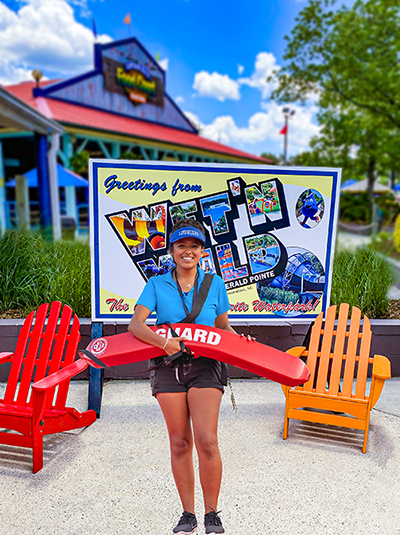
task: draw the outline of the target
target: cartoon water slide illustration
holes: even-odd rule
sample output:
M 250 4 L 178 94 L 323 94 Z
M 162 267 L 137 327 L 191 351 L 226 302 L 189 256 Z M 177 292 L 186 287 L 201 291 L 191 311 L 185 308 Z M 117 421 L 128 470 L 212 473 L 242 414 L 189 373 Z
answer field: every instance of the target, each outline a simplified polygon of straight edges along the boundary
M 126 245 L 129 249 L 132 255 L 142 254 L 145 249 L 145 240 L 147 240 L 153 249 L 157 250 L 165 247 L 166 243 L 165 237 L 166 211 L 164 206 L 159 205 L 151 209 L 151 217 L 148 216 L 144 210 L 132 210 L 129 216 L 126 212 L 110 215 L 109 219 L 114 226 L 116 231 Z
M 284 272 L 273 280 L 270 285 L 272 287 L 288 290 L 298 293 L 302 293 L 306 292 L 317 293 L 323 292 L 325 287 L 325 275 L 322 266 L 314 254 L 306 250 L 299 252 L 295 252 L 290 255 L 288 247 L 288 252 L 289 256 L 286 268 Z
M 232 251 L 230 244 L 226 244 L 216 247 L 218 259 L 220 265 L 221 275 L 224 281 L 224 282 L 237 279 L 248 275 L 247 267 L 242 267 L 236 268 L 234 262 Z

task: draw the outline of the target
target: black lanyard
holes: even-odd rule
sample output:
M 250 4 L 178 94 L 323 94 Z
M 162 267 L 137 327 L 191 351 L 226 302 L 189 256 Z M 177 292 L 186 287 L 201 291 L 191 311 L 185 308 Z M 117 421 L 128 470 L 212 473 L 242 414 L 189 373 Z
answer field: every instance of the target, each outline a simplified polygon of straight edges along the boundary
M 189 316 L 189 311 L 187 307 L 184 299 L 183 292 L 179 283 L 177 273 L 175 268 L 174 270 L 175 276 L 175 280 L 177 285 L 178 291 L 182 301 L 185 310 L 186 316 Z M 192 307 L 193 309 L 193 304 L 197 296 L 198 290 L 198 280 L 199 276 L 197 271 L 194 283 L 192 302 Z

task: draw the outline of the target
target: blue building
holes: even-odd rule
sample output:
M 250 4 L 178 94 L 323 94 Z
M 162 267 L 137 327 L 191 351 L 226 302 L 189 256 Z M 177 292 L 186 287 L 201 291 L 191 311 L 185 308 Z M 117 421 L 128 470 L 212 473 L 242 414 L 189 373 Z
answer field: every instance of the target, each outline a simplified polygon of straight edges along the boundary
M 35 82 L 29 81 L 5 88 L 8 92 L 22 101 L 48 120 L 58 123 L 62 131 L 58 146 L 55 138 L 49 145 L 56 156 L 58 162 L 68 169 L 72 167 L 71 158 L 82 153 L 92 156 L 117 159 L 123 157 L 151 160 L 172 160 L 188 162 L 206 162 L 271 163 L 265 159 L 204 138 L 168 94 L 166 90 L 166 73 L 135 37 L 123 40 L 94 46 L 94 68 L 90 71 L 65 80 Z M 17 175 L 23 175 L 36 166 L 34 134 L 30 130 L 2 124 L 0 128 L 0 150 L 4 156 L 0 160 L 0 175 L 4 177 L 6 183 Z M 75 184 L 64 188 L 63 199 L 66 213 L 79 219 L 76 210 L 77 192 Z M 10 204 L 13 200 L 13 189 L 0 186 L 0 196 L 6 197 Z M 38 192 L 29 190 L 32 197 L 42 195 L 39 182 Z M 79 202 L 83 203 L 85 194 L 81 192 Z M 32 202 L 39 202 L 39 198 L 31 198 Z M 9 216 L 7 226 L 13 224 Z

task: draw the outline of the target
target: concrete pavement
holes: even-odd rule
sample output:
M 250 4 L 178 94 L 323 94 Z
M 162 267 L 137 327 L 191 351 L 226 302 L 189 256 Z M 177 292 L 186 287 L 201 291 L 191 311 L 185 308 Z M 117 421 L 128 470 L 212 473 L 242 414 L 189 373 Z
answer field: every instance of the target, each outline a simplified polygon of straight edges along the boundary
M 288 440 L 282 440 L 284 398 L 279 385 L 264 379 L 232 380 L 238 411 L 233 413 L 228 388 L 222 400 L 219 432 L 224 471 L 219 507 L 227 535 L 312 535 L 400 535 L 400 377 L 387 381 L 379 403 L 372 413 L 367 454 L 362 455 L 362 432 L 292 421 Z M 46 437 L 44 469 L 34 476 L 31 471 L 31 454 L 25 449 L 0 446 L 1 532 L 10 535 L 21 533 L 47 535 L 107 534 L 170 535 L 182 511 L 170 471 L 167 433 L 160 409 L 151 395 L 147 379 L 126 381 L 110 381 L 105 384 L 101 418 L 87 429 Z M 77 381 L 71 385 L 70 403 L 83 411 L 87 402 L 87 382 Z M 196 501 L 200 535 L 204 535 L 201 490 L 196 473 Z

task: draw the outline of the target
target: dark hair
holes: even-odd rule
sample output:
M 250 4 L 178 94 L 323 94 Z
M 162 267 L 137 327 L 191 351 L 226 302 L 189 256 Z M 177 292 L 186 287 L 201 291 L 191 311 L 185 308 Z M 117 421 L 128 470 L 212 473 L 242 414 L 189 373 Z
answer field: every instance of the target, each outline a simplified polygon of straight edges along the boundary
M 179 219 L 173 226 L 171 230 L 170 235 L 177 230 L 181 228 L 189 227 L 193 227 L 199 230 L 205 235 L 205 230 L 203 225 L 197 220 L 193 218 L 188 219 L 186 218 L 182 218 L 184 219 Z
M 182 228 L 189 227 L 193 227 L 197 229 L 202 232 L 205 237 L 206 233 L 203 225 L 197 220 L 193 218 L 182 218 L 184 219 L 179 219 L 173 226 L 170 232 L 169 236 L 171 237 L 172 233 Z M 172 246 L 170 243 L 170 248 L 171 250 Z

